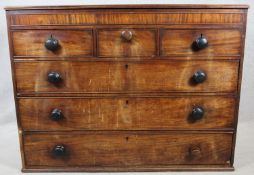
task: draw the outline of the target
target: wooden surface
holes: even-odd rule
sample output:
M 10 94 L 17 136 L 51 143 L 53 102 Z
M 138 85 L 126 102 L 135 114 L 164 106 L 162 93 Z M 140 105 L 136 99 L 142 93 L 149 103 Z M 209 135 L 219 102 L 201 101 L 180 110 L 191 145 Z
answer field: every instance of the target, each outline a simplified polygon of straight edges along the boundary
M 124 132 L 120 134 L 116 133 L 86 133 L 71 135 L 73 134 L 51 134 L 29 133 L 24 135 L 24 149 L 26 156 L 26 163 L 30 166 L 47 166 L 51 167 L 66 166 L 110 167 L 111 166 L 116 167 L 143 166 L 162 165 L 195 164 L 210 164 L 214 165 L 219 164 L 226 165 L 230 163 L 232 136 L 231 134 L 186 134 L 174 133 L 172 134 L 152 132 L 138 133 Z M 58 143 L 66 146 L 66 155 L 59 157 L 52 156 L 52 150 Z
M 83 56 L 93 56 L 93 36 L 91 30 L 29 30 L 27 31 L 17 31 L 13 32 L 13 36 L 14 56 L 32 56 L 55 57 L 65 57 L 70 56 L 68 57 L 78 56 L 82 57 Z M 52 34 L 53 39 L 54 38 L 58 40 L 60 46 L 57 50 L 53 52 L 45 48 L 44 43 Z
M 240 94 L 247 9 L 248 5 L 123 5 L 111 6 L 69 6 L 47 7 L 16 7 L 6 8 L 14 90 L 20 141 L 23 171 L 27 172 L 76 171 L 184 171 L 233 170 L 234 155 Z M 45 42 L 51 35 L 60 42 L 60 47 L 56 52 L 48 51 L 45 47 Z M 200 50 L 193 49 L 193 43 L 201 34 L 208 39 L 208 47 Z M 203 108 L 205 112 L 202 119 L 194 121 L 190 119 L 190 112 L 197 106 Z M 205 71 L 207 80 L 200 84 L 195 84 L 192 79 L 193 74 L 199 70 Z M 58 158 L 52 154 L 52 148 L 58 144 L 63 144 L 66 148 L 66 155 Z M 60 73 L 62 79 L 61 83 L 55 84 L 48 82 L 47 75 L 52 71 Z M 50 113 L 56 108 L 61 110 L 64 116 L 62 120 L 54 121 L 50 119 Z M 128 41 L 121 36 L 123 31 L 132 32 L 132 38 Z
M 149 97 L 143 98 L 87 98 L 76 98 L 72 99 L 68 98 L 22 98 L 18 100 L 20 118 L 22 127 L 27 131 L 32 131 L 41 130 L 45 131 L 64 130 L 171 130 L 176 129 L 181 130 L 192 129 L 190 130 L 201 129 L 233 129 L 234 124 L 233 122 L 234 108 L 231 107 L 235 105 L 235 99 L 231 97 L 222 97 L 218 96 L 214 97 L 204 97 L 186 96 L 188 97 L 154 98 Z M 190 115 L 193 108 L 198 106 L 203 107 L 205 112 L 203 118 L 199 120 L 193 120 Z M 62 111 L 64 118 L 57 121 L 53 121 L 50 119 L 50 115 L 53 109 L 58 109 Z
M 97 37 L 98 49 L 98 53 L 97 53 L 99 57 L 123 57 L 144 56 L 148 56 L 152 57 L 156 55 L 156 51 L 157 45 L 156 46 L 157 37 L 156 39 L 157 33 L 155 29 L 141 29 L 137 30 L 129 29 L 114 30 L 110 29 L 106 30 L 107 29 L 100 29 L 102 30 L 98 30 Z M 132 34 L 132 39 L 129 41 L 127 41 L 121 37 L 121 32 L 123 32 L 124 31 L 131 32 Z
M 25 10 L 30 9 L 37 10 L 64 9 L 62 10 L 71 9 L 120 9 L 124 9 L 128 8 L 135 9 L 181 9 L 229 9 L 246 9 L 250 7 L 246 4 L 144 4 L 124 4 L 120 5 L 93 5 L 65 6 L 26 6 L 20 7 L 22 6 L 13 7 L 15 6 L 9 7 L 5 7 L 5 10 L 11 10 L 9 11 L 16 10 Z
M 10 20 L 11 25 L 15 26 L 26 25 L 86 25 L 102 25 L 125 24 L 137 24 L 141 25 L 154 24 L 195 24 L 216 24 L 214 25 L 223 24 L 242 24 L 243 12 L 241 9 L 226 10 L 216 9 L 198 9 L 194 11 L 190 9 L 181 10 L 173 9 L 160 10 L 159 13 L 154 10 L 151 13 L 151 9 L 143 10 L 145 9 L 123 9 L 119 14 L 119 10 L 113 9 L 107 10 L 95 11 L 85 11 L 79 10 L 71 11 L 67 14 L 65 10 L 58 10 L 50 14 L 46 11 L 41 11 L 39 14 L 33 11 L 24 11 L 20 13 L 22 14 L 12 16 Z
M 227 61 L 176 61 L 154 61 L 139 63 L 141 62 L 68 62 L 70 61 L 64 62 L 51 61 L 49 62 L 15 62 L 17 89 L 18 93 L 55 92 L 78 92 L 82 93 L 111 92 L 166 92 L 174 91 L 187 92 L 223 92 L 232 93 L 236 91 L 237 85 L 237 69 L 239 65 L 238 62 L 234 61 L 227 62 Z M 193 74 L 198 70 L 202 70 L 206 72 L 208 78 L 205 82 L 198 84 L 193 83 L 192 78 Z M 58 72 L 62 77 L 62 82 L 56 85 L 47 81 L 47 76 L 50 71 Z
M 241 53 L 241 40 L 242 38 L 240 30 L 224 30 L 218 29 L 216 30 L 196 29 L 194 30 L 162 30 L 161 34 L 161 38 L 160 42 L 161 46 L 160 54 L 163 56 L 187 56 L 191 55 L 196 56 L 204 56 L 208 57 L 223 56 L 239 56 Z M 197 51 L 194 50 L 192 46 L 193 43 L 197 38 L 201 36 L 203 33 L 203 37 L 207 38 L 208 42 L 208 47 Z
M 231 59 L 234 57 L 239 57 L 241 53 L 241 45 L 242 41 L 241 31 L 237 29 L 220 30 L 222 29 L 210 30 L 204 29 L 200 30 L 194 29 L 162 29 L 157 32 L 157 28 L 147 28 L 143 29 L 139 28 L 135 29 L 126 28 L 118 29 L 107 29 L 103 28 L 95 31 L 89 27 L 85 29 L 73 30 L 60 29 L 54 30 L 18 30 L 13 32 L 14 57 L 17 59 L 21 58 L 24 59 L 33 58 L 56 59 L 60 60 L 64 58 L 68 58 L 73 57 L 78 58 L 99 56 L 97 57 L 113 58 L 118 59 L 122 57 L 129 58 L 149 59 L 154 58 L 157 56 L 168 57 L 184 56 L 190 59 L 195 59 L 195 57 L 204 57 L 207 59 L 216 59 L 216 57 L 223 57 L 218 59 Z M 60 45 L 58 49 L 53 52 L 46 49 L 44 45 L 45 42 L 51 35 L 58 40 Z M 193 42 L 202 35 L 208 39 L 209 47 L 200 50 L 196 50 L 193 47 Z M 127 41 L 120 36 L 123 31 L 127 31 L 133 34 L 131 41 Z M 98 48 L 93 48 L 94 43 Z M 94 38 L 93 33 L 97 33 Z

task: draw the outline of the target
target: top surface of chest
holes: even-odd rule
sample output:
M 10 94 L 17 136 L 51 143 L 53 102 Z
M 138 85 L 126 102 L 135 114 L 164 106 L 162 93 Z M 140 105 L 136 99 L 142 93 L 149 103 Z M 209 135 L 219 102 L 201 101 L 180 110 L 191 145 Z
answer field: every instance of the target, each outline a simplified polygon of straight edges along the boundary
M 11 16 L 10 25 L 90 25 L 109 25 L 116 24 L 120 25 L 133 24 L 147 24 L 151 25 L 154 24 L 158 25 L 169 24 L 243 24 L 244 13 L 243 13 L 247 6 L 243 5 L 230 5 L 226 6 L 212 5 L 144 5 L 124 5 L 120 6 L 114 5 L 116 6 L 81 6 L 51 7 L 35 7 L 13 8 L 5 8 L 9 11 L 12 11 L 15 15 Z

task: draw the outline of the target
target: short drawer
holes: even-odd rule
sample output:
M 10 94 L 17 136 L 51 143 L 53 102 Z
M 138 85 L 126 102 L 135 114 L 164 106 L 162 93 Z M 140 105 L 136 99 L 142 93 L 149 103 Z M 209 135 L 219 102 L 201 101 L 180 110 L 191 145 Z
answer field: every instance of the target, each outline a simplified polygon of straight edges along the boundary
M 21 30 L 13 32 L 13 55 L 17 57 L 24 57 L 28 56 L 35 57 L 70 57 L 93 56 L 93 39 L 92 30 L 87 29 L 85 30 Z
M 54 167 L 61 167 L 66 166 L 71 167 L 75 166 L 98 167 L 145 166 L 182 165 L 180 164 L 191 165 L 197 164 L 200 165 L 206 165 L 210 164 L 215 165 L 229 165 L 230 163 L 231 154 L 232 134 L 228 133 L 208 133 L 204 134 L 190 133 L 149 132 L 126 132 L 116 133 L 112 132 L 108 133 L 98 132 L 86 132 L 82 133 L 71 134 L 63 133 L 24 133 L 24 150 L 26 166 L 30 167 L 35 166 L 40 166 L 45 168 Z
M 208 59 L 215 56 L 241 56 L 242 39 L 242 35 L 240 30 L 234 29 L 223 29 L 225 30 L 220 29 L 214 30 L 192 29 L 173 30 L 169 29 L 162 29 L 160 35 L 160 55 L 163 56 L 204 56 Z M 208 42 L 208 45 L 204 44 Z
M 118 97 L 91 98 L 91 97 L 68 99 L 70 98 L 22 98 L 18 99 L 18 108 L 20 121 L 23 129 L 27 131 L 32 131 L 39 130 L 43 131 L 66 130 L 148 130 L 156 130 L 189 129 L 233 129 L 234 123 L 235 99 L 231 97 L 214 96 L 208 97 L 188 96 L 186 97 L 129 97 L 124 98 Z
M 156 40 L 156 33 L 157 33 L 155 29 L 120 29 L 116 30 L 110 29 L 101 29 L 97 31 L 98 51 L 98 56 L 101 57 L 129 57 L 148 56 L 152 57 L 156 55 L 157 48 L 156 45 L 157 45 Z
M 232 93 L 237 91 L 238 70 L 239 62 L 237 61 L 158 61 L 136 62 L 86 62 L 64 61 L 46 61 L 44 62 L 16 62 L 14 66 L 15 67 L 17 91 L 19 93 L 46 93 L 50 92 L 59 93 L 68 92 L 83 93 L 112 92 L 110 93 L 119 92 L 190 92 L 223 92 Z

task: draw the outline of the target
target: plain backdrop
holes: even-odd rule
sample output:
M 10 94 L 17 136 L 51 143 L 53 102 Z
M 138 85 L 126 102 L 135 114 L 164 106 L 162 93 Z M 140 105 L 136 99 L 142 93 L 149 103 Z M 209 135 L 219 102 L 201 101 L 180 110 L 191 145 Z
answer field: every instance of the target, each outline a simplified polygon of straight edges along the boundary
M 18 135 L 15 112 L 12 84 L 11 71 L 10 67 L 8 43 L 6 21 L 4 7 L 9 6 L 52 5 L 75 5 L 98 4 L 223 4 L 249 4 L 250 6 L 248 17 L 244 65 L 239 118 L 235 158 L 235 166 L 236 170 L 233 172 L 180 172 L 146 173 L 130 173 L 133 174 L 174 174 L 188 175 L 193 174 L 202 175 L 217 174 L 226 175 L 228 174 L 233 175 L 237 174 L 244 175 L 254 174 L 254 95 L 254 8 L 254 0 L 173 0 L 95 0 L 97 1 L 89 0 L 12 0 L 0 0 L 0 175 L 14 175 L 21 174 L 20 170 L 21 168 L 21 161 L 20 157 Z M 107 174 L 129 174 L 127 173 L 104 173 Z M 78 175 L 80 173 L 74 173 Z M 51 173 L 46 174 L 50 175 Z

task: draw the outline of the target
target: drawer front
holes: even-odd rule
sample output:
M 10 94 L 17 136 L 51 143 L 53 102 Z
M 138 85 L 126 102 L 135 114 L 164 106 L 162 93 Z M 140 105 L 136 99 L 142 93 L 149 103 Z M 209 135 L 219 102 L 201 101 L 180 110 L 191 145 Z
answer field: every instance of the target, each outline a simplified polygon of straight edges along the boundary
M 136 134 L 131 132 L 113 133 L 86 132 L 88 133 L 74 134 L 65 134 L 27 133 L 24 137 L 24 145 L 25 161 L 27 166 L 46 166 L 44 167 L 78 166 L 97 167 L 95 166 L 106 167 L 136 166 L 163 165 L 177 165 L 181 164 L 190 165 L 194 164 L 205 165 L 209 164 L 218 165 L 226 165 L 230 163 L 231 151 L 232 135 L 228 133 L 224 134 L 200 134 L 151 132 L 140 132 Z
M 97 10 L 77 10 L 79 9 L 71 10 L 57 10 L 51 11 L 45 10 L 41 10 L 39 14 L 32 10 L 22 11 L 24 12 L 17 15 L 11 15 L 10 24 L 14 26 L 25 25 L 65 25 L 74 25 L 105 24 L 144 24 L 142 25 L 151 24 L 212 24 L 216 25 L 221 24 L 243 24 L 243 19 L 245 11 L 241 9 L 190 9 L 186 8 L 182 9 L 147 9 L 121 9 L 119 12 L 119 9 Z
M 93 56 L 93 39 L 92 30 L 87 29 L 83 30 L 22 30 L 13 32 L 13 44 L 14 48 L 13 52 L 14 56 L 29 56 L 34 57 L 32 56 L 49 57 L 64 57 Z M 53 39 L 57 40 L 57 44 L 55 43 L 48 43 L 56 47 L 54 50 L 47 49 L 45 46 L 45 42 Z
M 127 29 L 111 30 L 101 29 L 103 30 L 98 30 L 97 35 L 98 39 L 98 56 L 101 57 L 121 57 L 142 56 L 155 56 L 156 54 L 156 30 L 154 29 Z
M 161 30 L 160 53 L 163 56 L 204 56 L 208 57 L 219 56 L 240 56 L 241 54 L 242 40 L 241 42 L 242 35 L 240 30 L 232 30 L 234 29 L 226 30 L 206 30 L 196 29 L 194 30 Z M 205 48 L 199 48 L 196 42 L 200 37 L 207 39 L 209 45 Z
M 15 62 L 17 90 L 18 93 L 49 92 L 55 92 L 59 93 L 64 92 L 78 92 L 82 93 L 93 92 L 171 92 L 175 91 L 190 92 L 235 92 L 237 88 L 238 70 L 239 63 L 236 61 L 168 61 L 133 62 L 129 63 L 119 62 L 76 62 L 66 61 L 64 62 L 54 61 L 46 62 Z M 48 81 L 48 77 L 52 72 L 57 73 L 61 78 L 58 83 L 53 83 Z M 194 76 L 197 76 L 198 71 L 198 77 L 206 77 L 205 81 L 201 83 L 194 82 Z M 200 75 L 200 69 L 202 75 Z
M 143 98 L 133 97 L 119 98 L 115 97 L 109 98 L 76 98 L 72 99 L 66 98 L 22 98 L 18 100 L 18 107 L 22 128 L 25 130 L 78 130 L 82 129 L 87 130 L 144 130 L 149 129 L 153 130 L 168 129 L 218 129 L 233 128 L 234 124 L 234 114 L 235 98 L 216 96 L 214 97 L 181 97 L 155 98 L 147 97 Z

